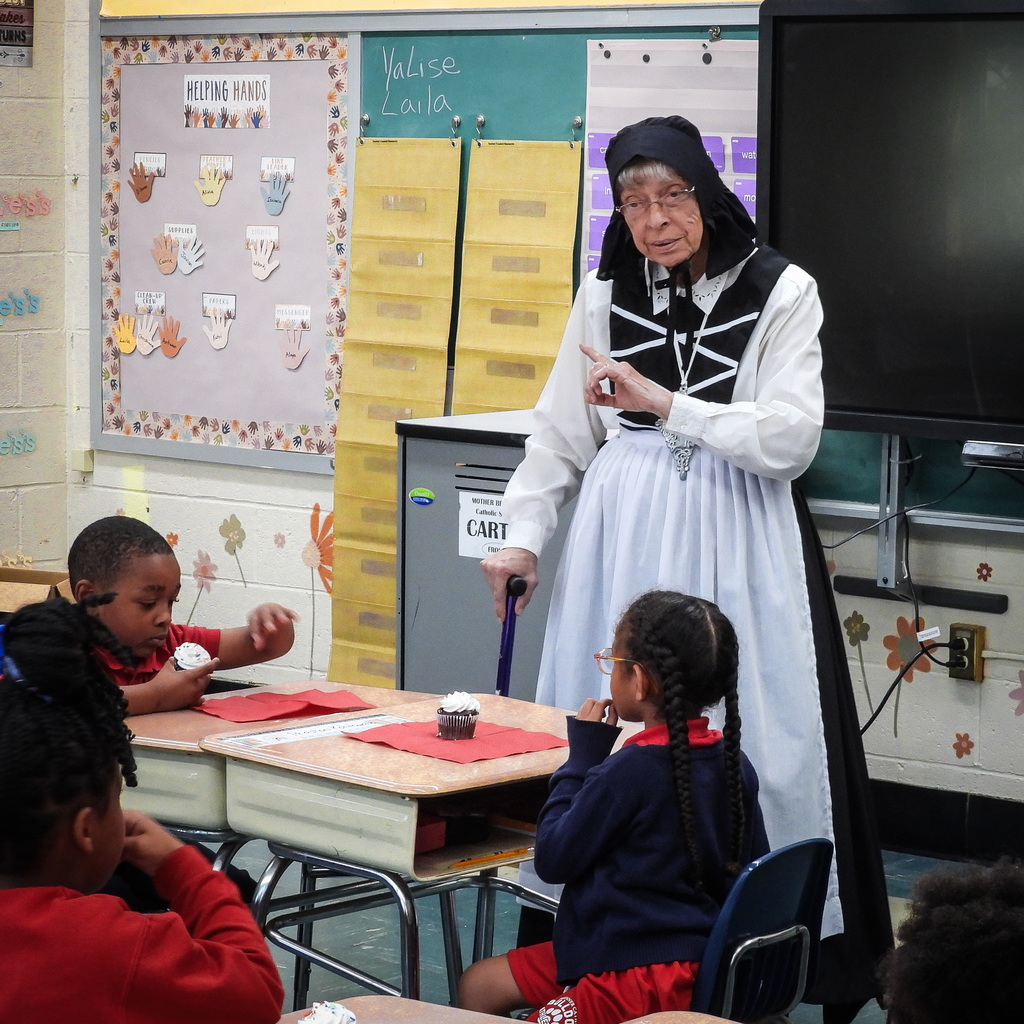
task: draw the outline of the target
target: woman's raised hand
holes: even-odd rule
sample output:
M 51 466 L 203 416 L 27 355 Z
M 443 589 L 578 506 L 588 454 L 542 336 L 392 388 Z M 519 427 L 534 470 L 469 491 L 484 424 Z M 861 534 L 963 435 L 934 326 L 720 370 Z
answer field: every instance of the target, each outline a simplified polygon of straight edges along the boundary
M 641 374 L 628 363 L 614 360 L 581 343 L 578 348 L 594 363 L 588 374 L 584 390 L 584 399 L 588 404 L 611 407 L 627 411 L 649 412 L 663 419 L 667 418 L 671 409 L 672 395 L 670 391 Z M 613 394 L 603 391 L 602 380 L 609 380 L 613 386 Z
M 515 609 L 517 616 L 524 611 L 538 583 L 536 554 L 524 548 L 510 547 L 501 549 L 480 562 L 480 566 L 493 595 L 495 611 L 499 620 L 504 622 L 507 602 L 506 584 L 509 578 L 516 575 L 524 578 L 528 584 L 524 594 L 517 599 Z

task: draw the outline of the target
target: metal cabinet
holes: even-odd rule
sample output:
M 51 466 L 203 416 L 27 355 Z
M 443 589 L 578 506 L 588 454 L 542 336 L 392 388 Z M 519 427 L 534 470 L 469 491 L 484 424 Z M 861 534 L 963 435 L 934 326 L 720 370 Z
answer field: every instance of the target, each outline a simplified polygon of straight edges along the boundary
M 494 690 L 501 630 L 478 560 L 501 545 L 502 523 L 498 506 L 507 481 L 522 458 L 532 422 L 532 410 L 398 421 L 396 428 L 398 436 L 398 551 L 396 671 L 398 688 L 436 693 L 456 690 L 490 692 Z M 509 696 L 533 700 L 553 579 L 572 507 L 561 513 L 559 529 L 541 556 L 538 570 L 541 582 L 523 616 L 517 622 Z

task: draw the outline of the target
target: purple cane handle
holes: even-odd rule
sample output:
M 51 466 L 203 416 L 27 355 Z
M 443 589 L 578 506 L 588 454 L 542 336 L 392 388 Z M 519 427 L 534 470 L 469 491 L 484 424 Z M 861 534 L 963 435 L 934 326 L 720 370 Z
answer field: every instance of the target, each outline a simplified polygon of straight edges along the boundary
M 502 630 L 496 682 L 496 695 L 508 697 L 509 692 L 511 666 L 516 622 L 515 605 L 518 597 L 525 593 L 527 586 L 526 580 L 522 577 L 513 575 L 506 582 L 506 612 Z

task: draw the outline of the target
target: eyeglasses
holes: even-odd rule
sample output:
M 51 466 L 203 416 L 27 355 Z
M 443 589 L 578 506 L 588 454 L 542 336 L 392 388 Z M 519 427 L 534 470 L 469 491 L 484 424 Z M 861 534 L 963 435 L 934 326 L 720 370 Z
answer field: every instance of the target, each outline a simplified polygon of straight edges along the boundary
M 614 669 L 614 662 L 637 664 L 641 664 L 633 659 L 627 659 L 611 655 L 612 648 L 605 648 L 593 655 L 601 672 L 607 675 L 611 675 Z
M 626 220 L 636 220 L 647 214 L 651 206 L 658 205 L 665 211 L 674 209 L 682 205 L 695 190 L 695 186 L 683 189 L 672 189 L 658 200 L 642 199 L 632 200 L 622 204 L 615 208 Z

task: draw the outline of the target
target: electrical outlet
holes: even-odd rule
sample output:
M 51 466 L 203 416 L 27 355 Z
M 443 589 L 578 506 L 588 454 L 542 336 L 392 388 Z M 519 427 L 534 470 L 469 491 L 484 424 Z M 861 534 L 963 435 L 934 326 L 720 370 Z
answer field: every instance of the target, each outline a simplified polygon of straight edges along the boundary
M 984 669 L 982 654 L 984 646 L 985 630 L 983 626 L 953 622 L 950 626 L 950 661 L 954 663 L 949 668 L 949 677 L 977 682 L 982 682 Z

